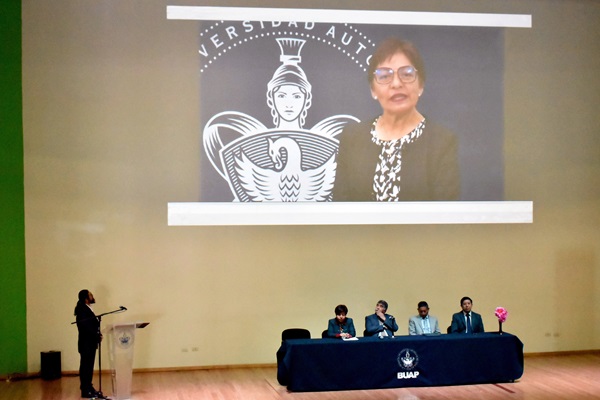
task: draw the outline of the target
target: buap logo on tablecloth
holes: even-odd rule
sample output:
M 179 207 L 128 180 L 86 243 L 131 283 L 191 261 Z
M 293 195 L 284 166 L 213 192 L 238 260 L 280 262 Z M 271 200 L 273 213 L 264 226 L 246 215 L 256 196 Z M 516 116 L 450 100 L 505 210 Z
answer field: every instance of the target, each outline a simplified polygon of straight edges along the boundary
M 413 379 L 419 377 L 419 372 L 414 370 L 419 362 L 419 358 L 417 352 L 412 349 L 405 348 L 398 354 L 397 359 L 398 364 L 405 372 L 398 372 L 397 379 Z

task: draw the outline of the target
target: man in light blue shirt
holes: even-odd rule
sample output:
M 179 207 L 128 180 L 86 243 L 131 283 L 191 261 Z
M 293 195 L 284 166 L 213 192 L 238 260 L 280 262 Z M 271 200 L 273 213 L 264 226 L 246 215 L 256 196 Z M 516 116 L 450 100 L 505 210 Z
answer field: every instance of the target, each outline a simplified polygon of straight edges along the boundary
M 409 335 L 439 334 L 441 333 L 439 327 L 438 321 L 436 317 L 429 315 L 429 307 L 427 301 L 420 301 L 418 304 L 418 315 L 414 316 L 409 319 L 408 329 Z

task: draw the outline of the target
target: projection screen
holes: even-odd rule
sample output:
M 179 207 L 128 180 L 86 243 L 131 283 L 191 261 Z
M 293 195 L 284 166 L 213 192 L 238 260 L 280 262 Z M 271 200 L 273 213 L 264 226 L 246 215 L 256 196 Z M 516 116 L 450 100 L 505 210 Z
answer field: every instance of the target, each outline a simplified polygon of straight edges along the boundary
M 193 201 L 176 199 L 168 204 L 168 225 L 382 224 L 489 223 L 532 223 L 534 206 L 531 201 L 504 198 L 503 109 L 504 29 L 531 28 L 531 15 L 265 8 L 167 6 L 167 17 L 173 24 L 185 19 L 198 22 L 197 52 L 200 102 L 198 136 L 201 156 L 197 163 L 200 172 L 199 197 Z M 412 42 L 420 51 L 428 77 L 417 107 L 427 120 L 442 127 L 455 137 L 459 174 L 457 198 L 420 198 L 416 201 L 385 202 L 365 201 L 336 201 L 333 195 L 340 138 L 345 128 L 363 121 L 371 121 L 381 113 L 380 104 L 372 99 L 367 73 L 370 58 L 377 44 L 391 36 Z M 284 106 L 282 88 L 289 88 L 297 100 L 295 105 Z

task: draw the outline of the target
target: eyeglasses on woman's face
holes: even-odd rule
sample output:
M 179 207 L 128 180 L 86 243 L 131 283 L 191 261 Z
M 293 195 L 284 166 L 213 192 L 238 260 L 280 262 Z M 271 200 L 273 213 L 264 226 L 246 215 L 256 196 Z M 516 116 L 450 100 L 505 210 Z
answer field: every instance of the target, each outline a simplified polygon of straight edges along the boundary
M 384 85 L 389 84 L 393 81 L 395 72 L 392 68 L 382 67 L 375 69 L 374 74 L 374 78 L 377 83 Z M 398 68 L 397 73 L 399 78 L 401 82 L 406 83 L 411 83 L 415 81 L 417 77 L 417 70 L 412 66 L 405 66 Z

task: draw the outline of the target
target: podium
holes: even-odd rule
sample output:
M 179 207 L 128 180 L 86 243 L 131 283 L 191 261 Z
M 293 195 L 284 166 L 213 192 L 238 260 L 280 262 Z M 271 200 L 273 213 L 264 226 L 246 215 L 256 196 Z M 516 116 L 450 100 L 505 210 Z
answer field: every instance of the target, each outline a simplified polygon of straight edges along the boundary
M 131 398 L 133 359 L 136 329 L 143 328 L 149 324 L 148 322 L 133 322 L 135 323 L 114 324 L 109 330 L 109 359 L 111 367 L 112 383 L 114 400 L 127 400 Z

